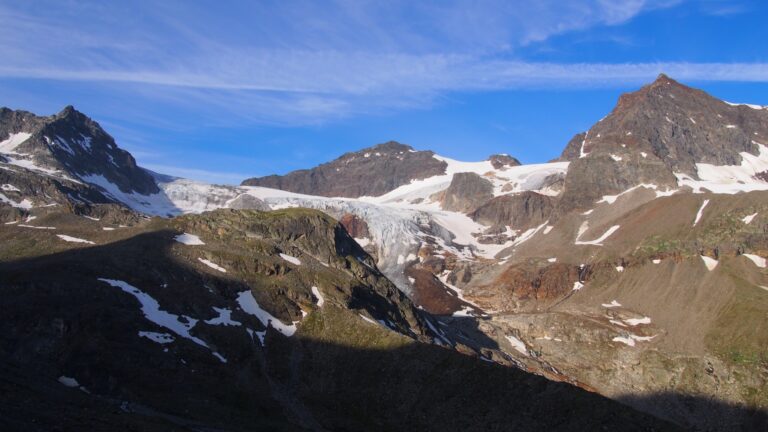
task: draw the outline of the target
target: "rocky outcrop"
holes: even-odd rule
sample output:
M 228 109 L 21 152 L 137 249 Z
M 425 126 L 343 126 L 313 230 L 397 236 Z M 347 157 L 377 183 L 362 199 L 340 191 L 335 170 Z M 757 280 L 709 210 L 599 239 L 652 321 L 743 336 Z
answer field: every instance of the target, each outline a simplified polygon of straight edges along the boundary
M 561 154 L 562 155 L 558 158 L 554 160 L 558 161 L 572 161 L 579 158 L 581 150 L 582 144 L 586 137 L 586 132 L 581 132 L 574 135 L 570 141 L 569 141 Z
M 482 205 L 469 215 L 472 219 L 484 225 L 504 227 L 508 226 L 518 230 L 524 230 L 534 226 L 538 226 L 549 218 L 554 206 L 554 198 L 529 191 L 517 194 L 503 195 L 492 199 Z
M 659 190 L 673 189 L 677 187 L 677 180 L 670 169 L 658 158 L 649 154 L 645 156 L 639 153 L 620 152 L 614 153 L 595 153 L 586 158 L 578 158 L 571 162 L 566 176 L 562 195 L 558 203 L 558 214 L 564 214 L 575 209 L 585 209 L 592 208 L 605 195 L 615 195 L 640 184 L 648 184 L 657 186 Z
M 466 213 L 473 210 L 489 200 L 493 197 L 493 186 L 491 182 L 475 173 L 467 172 L 455 174 L 448 188 L 444 191 L 444 195 L 442 199 L 442 208 L 446 210 Z
M 245 194 L 241 194 L 235 199 L 228 203 L 228 207 L 233 209 L 244 210 L 260 210 L 265 211 L 270 209 L 268 205 L 262 200 L 251 195 Z
M 585 278 L 584 271 L 575 266 L 558 263 L 551 264 L 544 266 L 539 266 L 532 264 L 523 263 L 506 268 L 489 286 L 479 286 L 472 289 L 471 293 L 493 304 L 495 310 L 513 311 L 518 312 L 540 310 L 556 302 L 572 292 L 574 283 Z
M 346 213 L 338 220 L 342 225 L 353 238 L 370 238 L 371 236 L 367 223 L 363 219 L 356 215 L 351 213 Z
M 287 174 L 247 179 L 241 183 L 246 186 L 259 186 L 279 189 L 293 192 L 330 197 L 343 197 L 378 196 L 418 179 L 444 174 L 447 164 L 433 157 L 434 153 L 430 151 L 415 151 L 410 146 L 392 141 L 355 152 L 347 153 L 335 160 L 308 170 L 298 170 Z
M 494 168 L 498 170 L 508 167 L 518 166 L 522 164 L 515 158 L 507 154 L 497 154 L 489 156 L 489 160 Z

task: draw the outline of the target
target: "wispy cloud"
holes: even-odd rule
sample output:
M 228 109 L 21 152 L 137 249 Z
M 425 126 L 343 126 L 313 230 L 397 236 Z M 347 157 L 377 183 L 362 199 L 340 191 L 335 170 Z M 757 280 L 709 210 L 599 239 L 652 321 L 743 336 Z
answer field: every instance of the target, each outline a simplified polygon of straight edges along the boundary
M 330 3 L 308 1 L 243 3 L 224 13 L 211 14 L 193 4 L 153 3 L 153 7 L 117 6 L 107 7 L 98 2 L 60 5 L 57 1 L 35 9 L 49 12 L 41 15 L 22 5 L 0 7 L 0 77 L 99 83 L 109 92 L 135 95 L 158 104 L 208 112 L 225 122 L 238 121 L 273 124 L 311 124 L 365 113 L 428 107 L 449 93 L 524 88 L 600 87 L 643 83 L 663 72 L 688 81 L 768 81 L 768 65 L 761 63 L 585 63 L 567 64 L 526 61 L 515 53 L 520 47 L 558 35 L 597 26 L 620 25 L 645 12 L 679 4 L 683 0 L 657 0 L 505 1 L 501 0 L 430 2 L 340 0 Z

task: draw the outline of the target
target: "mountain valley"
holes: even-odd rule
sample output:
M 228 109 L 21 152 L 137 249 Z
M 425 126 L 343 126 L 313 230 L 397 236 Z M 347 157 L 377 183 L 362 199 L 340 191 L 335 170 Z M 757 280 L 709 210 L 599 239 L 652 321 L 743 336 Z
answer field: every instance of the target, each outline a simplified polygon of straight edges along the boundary
M 0 109 L 0 262 L 3 422 L 19 430 L 115 430 L 310 430 L 766 430 L 768 420 L 768 107 L 727 103 L 661 74 L 654 82 L 621 97 L 611 113 L 569 141 L 558 160 L 522 165 L 514 156 L 498 153 L 481 162 L 462 162 L 392 141 L 349 153 L 315 168 L 243 180 L 240 186 L 213 185 L 144 170 L 100 125 L 70 106 L 51 117 Z

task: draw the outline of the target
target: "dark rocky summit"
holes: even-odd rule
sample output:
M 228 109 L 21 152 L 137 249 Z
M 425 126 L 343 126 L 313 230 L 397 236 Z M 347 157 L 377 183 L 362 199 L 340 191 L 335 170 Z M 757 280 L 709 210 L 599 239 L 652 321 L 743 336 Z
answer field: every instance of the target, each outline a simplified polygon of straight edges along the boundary
M 342 197 L 379 196 L 414 180 L 421 179 L 445 173 L 446 163 L 433 157 L 434 153 L 430 151 L 415 151 L 410 146 L 391 141 L 358 151 L 347 153 L 335 160 L 308 170 L 298 170 L 282 176 L 276 175 L 247 179 L 241 183 L 246 186 L 259 186 L 279 189 L 293 192 L 330 197 Z

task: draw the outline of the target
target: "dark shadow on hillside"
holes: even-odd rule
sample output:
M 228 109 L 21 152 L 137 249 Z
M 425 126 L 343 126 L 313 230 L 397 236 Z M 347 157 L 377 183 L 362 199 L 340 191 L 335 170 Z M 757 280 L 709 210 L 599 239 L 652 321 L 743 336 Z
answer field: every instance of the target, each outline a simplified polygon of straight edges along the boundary
M 674 426 L 588 391 L 563 383 L 557 383 L 517 369 L 500 366 L 433 345 L 411 343 L 380 350 L 347 346 L 332 337 L 348 329 L 347 321 L 335 327 L 328 320 L 329 339 L 287 338 L 269 328 L 265 348 L 242 327 L 223 327 L 198 323 L 192 333 L 211 346 L 209 350 L 181 337 L 170 345 L 160 345 L 138 336 L 138 331 L 165 331 L 144 319 L 135 297 L 102 283 L 96 278 L 122 279 L 152 295 L 166 311 L 203 320 L 216 317 L 210 306 L 234 308 L 234 297 L 248 286 L 228 277 L 202 273 L 170 253 L 168 246 L 172 231 L 157 231 L 110 244 L 0 264 L 0 421 L 6 430 L 300 430 L 379 431 L 402 430 L 468 431 L 547 430 L 619 430 L 623 431 L 678 430 Z M 666 394 L 623 400 L 636 406 L 663 406 L 682 399 L 689 406 L 701 406 L 714 416 L 728 417 L 728 425 L 742 425 L 741 430 L 765 430 L 765 413 L 680 395 Z M 231 317 L 256 331 L 264 329 L 255 318 L 235 310 Z M 59 376 L 74 377 L 89 393 L 57 383 Z M 229 360 L 224 364 L 211 354 L 214 349 Z

